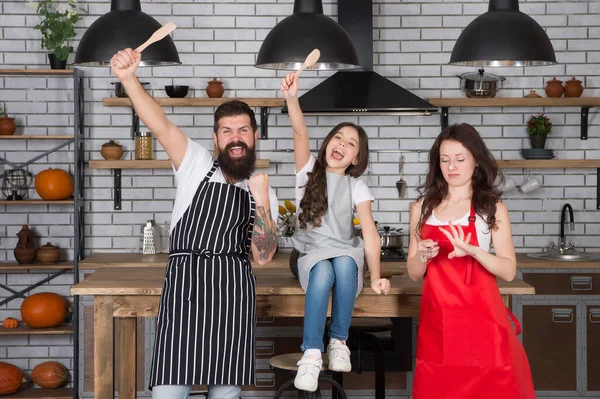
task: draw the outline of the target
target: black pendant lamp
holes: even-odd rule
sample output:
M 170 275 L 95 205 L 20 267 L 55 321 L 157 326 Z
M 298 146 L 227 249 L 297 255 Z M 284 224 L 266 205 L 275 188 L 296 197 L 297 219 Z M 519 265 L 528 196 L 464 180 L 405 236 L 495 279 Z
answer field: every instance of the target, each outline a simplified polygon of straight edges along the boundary
M 142 44 L 158 29 L 162 26 L 158 21 L 141 11 L 140 0 L 111 0 L 111 11 L 97 19 L 85 32 L 78 46 L 74 64 L 82 66 L 110 66 L 110 60 L 115 53 L 125 48 L 135 48 Z M 168 66 L 181 64 L 176 47 L 171 37 L 168 34 L 165 38 L 151 45 L 142 52 L 141 66 Z
M 557 63 L 553 47 L 547 35 L 543 29 L 534 19 L 519 11 L 519 5 L 518 0 L 490 0 L 488 12 L 481 15 L 474 20 L 463 30 L 454 47 L 449 64 L 464 66 L 536 66 L 549 65 Z
M 256 67 L 266 69 L 296 70 L 301 67 L 306 57 L 313 49 L 318 48 L 321 54 L 319 61 L 309 69 L 328 70 L 354 69 L 360 67 L 358 56 L 352 40 L 343 28 L 332 19 L 323 14 L 322 0 L 295 0 L 293 15 L 285 18 L 272 29 L 264 40 L 257 57 Z

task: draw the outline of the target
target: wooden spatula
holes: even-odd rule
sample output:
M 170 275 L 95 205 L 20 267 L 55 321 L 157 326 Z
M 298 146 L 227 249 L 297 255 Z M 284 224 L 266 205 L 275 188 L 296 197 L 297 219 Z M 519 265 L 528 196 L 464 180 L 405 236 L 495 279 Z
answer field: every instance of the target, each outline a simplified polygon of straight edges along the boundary
M 318 49 L 314 49 L 306 58 L 302 66 L 295 72 L 296 76 L 300 76 L 299 75 L 304 69 L 312 66 L 319 60 L 320 56 L 320 50 Z
M 164 25 L 159 29 L 153 33 L 151 37 L 144 43 L 138 47 L 135 51 L 140 53 L 149 46 L 154 43 L 162 39 L 176 29 L 177 27 L 174 22 L 169 22 Z

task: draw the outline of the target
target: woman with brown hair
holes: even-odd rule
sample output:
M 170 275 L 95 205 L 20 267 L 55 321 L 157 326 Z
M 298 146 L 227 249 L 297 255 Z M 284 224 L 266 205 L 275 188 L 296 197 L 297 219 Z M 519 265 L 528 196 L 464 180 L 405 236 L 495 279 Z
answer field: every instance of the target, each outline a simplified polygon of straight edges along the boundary
M 408 274 L 414 280 L 423 279 L 417 347 L 417 356 L 413 392 L 413 399 L 447 398 L 474 399 L 524 399 L 535 398 L 529 365 L 525 352 L 516 335 L 521 331 L 518 321 L 503 303 L 496 282 L 496 276 L 510 282 L 516 275 L 516 260 L 507 208 L 500 200 L 501 193 L 494 185 L 498 172 L 496 161 L 475 129 L 466 123 L 448 127 L 438 136 L 429 154 L 429 168 L 425 182 L 419 189 L 421 195 L 410 207 L 410 241 L 408 257 Z M 509 316 L 514 320 L 517 334 L 513 330 Z M 495 255 L 488 252 L 493 243 Z
M 323 339 L 330 293 L 333 290 L 331 320 L 327 350 L 330 371 L 351 371 L 350 352 L 346 344 L 355 299 L 362 289 L 364 260 L 366 255 L 371 277 L 371 288 L 378 294 L 387 294 L 390 288 L 389 280 L 380 278 L 380 239 L 371 212 L 372 197 L 367 186 L 357 178 L 367 169 L 369 156 L 368 137 L 361 127 L 349 122 L 341 123 L 332 129 L 323 142 L 316 157 L 310 153 L 308 132 L 298 100 L 298 78 L 293 72 L 282 79 L 281 89 L 286 99 L 294 136 L 294 152 L 296 176 L 296 201 L 300 204 L 299 227 L 293 237 L 294 247 L 301 255 L 298 261 L 298 274 L 300 282 L 306 292 L 303 342 L 302 346 L 303 356 L 298 363 L 299 368 L 294 383 L 297 389 L 314 392 L 318 386 L 318 378 L 322 363 L 321 353 L 324 349 Z M 355 210 L 360 220 L 364 242 L 354 233 L 353 218 Z

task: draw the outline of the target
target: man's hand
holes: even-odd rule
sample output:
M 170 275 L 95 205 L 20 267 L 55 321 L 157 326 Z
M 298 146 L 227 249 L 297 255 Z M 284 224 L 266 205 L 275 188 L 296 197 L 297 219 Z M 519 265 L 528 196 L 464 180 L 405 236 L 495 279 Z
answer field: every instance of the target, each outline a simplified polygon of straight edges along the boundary
M 269 204 L 269 189 L 268 191 L 269 184 L 268 175 L 262 172 L 258 172 L 251 176 L 248 181 L 248 184 L 250 191 L 253 196 L 256 203 L 261 204 Z
M 118 52 L 112 57 L 110 62 L 111 68 L 113 72 L 121 82 L 129 80 L 134 76 L 137 69 L 141 60 L 141 53 L 135 51 L 130 48 L 127 48 Z

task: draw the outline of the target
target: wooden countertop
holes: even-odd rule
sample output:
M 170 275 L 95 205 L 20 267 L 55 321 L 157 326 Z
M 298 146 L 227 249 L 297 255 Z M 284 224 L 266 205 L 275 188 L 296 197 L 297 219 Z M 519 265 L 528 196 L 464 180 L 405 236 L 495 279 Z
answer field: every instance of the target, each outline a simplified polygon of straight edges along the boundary
M 74 295 L 157 295 L 161 294 L 165 270 L 157 267 L 139 267 L 117 268 L 105 267 L 95 272 L 73 287 L 70 292 Z M 286 268 L 271 268 L 259 267 L 254 269 L 257 280 L 257 295 L 305 295 L 299 283 Z M 407 274 L 399 272 L 402 274 L 391 277 L 391 287 L 390 295 L 421 295 L 421 282 L 412 281 Z M 535 290 L 532 286 L 520 280 L 516 279 L 510 283 L 498 279 L 498 284 L 501 294 L 511 295 L 516 294 L 534 294 Z M 360 295 L 376 295 L 370 287 L 365 287 Z
M 132 253 L 93 253 L 79 264 L 79 270 L 95 270 L 114 267 L 123 268 L 136 267 L 155 268 L 159 268 L 164 271 L 167 263 L 168 254 L 145 255 Z M 523 269 L 600 269 L 600 260 L 580 262 L 548 261 L 529 257 L 524 254 L 517 254 L 517 268 Z M 282 252 L 275 255 L 272 261 L 264 266 L 258 266 L 253 263 L 254 269 L 272 269 L 281 268 L 289 270 L 289 253 Z M 406 262 L 392 261 L 381 261 L 382 276 L 387 277 L 400 273 L 406 269 Z

